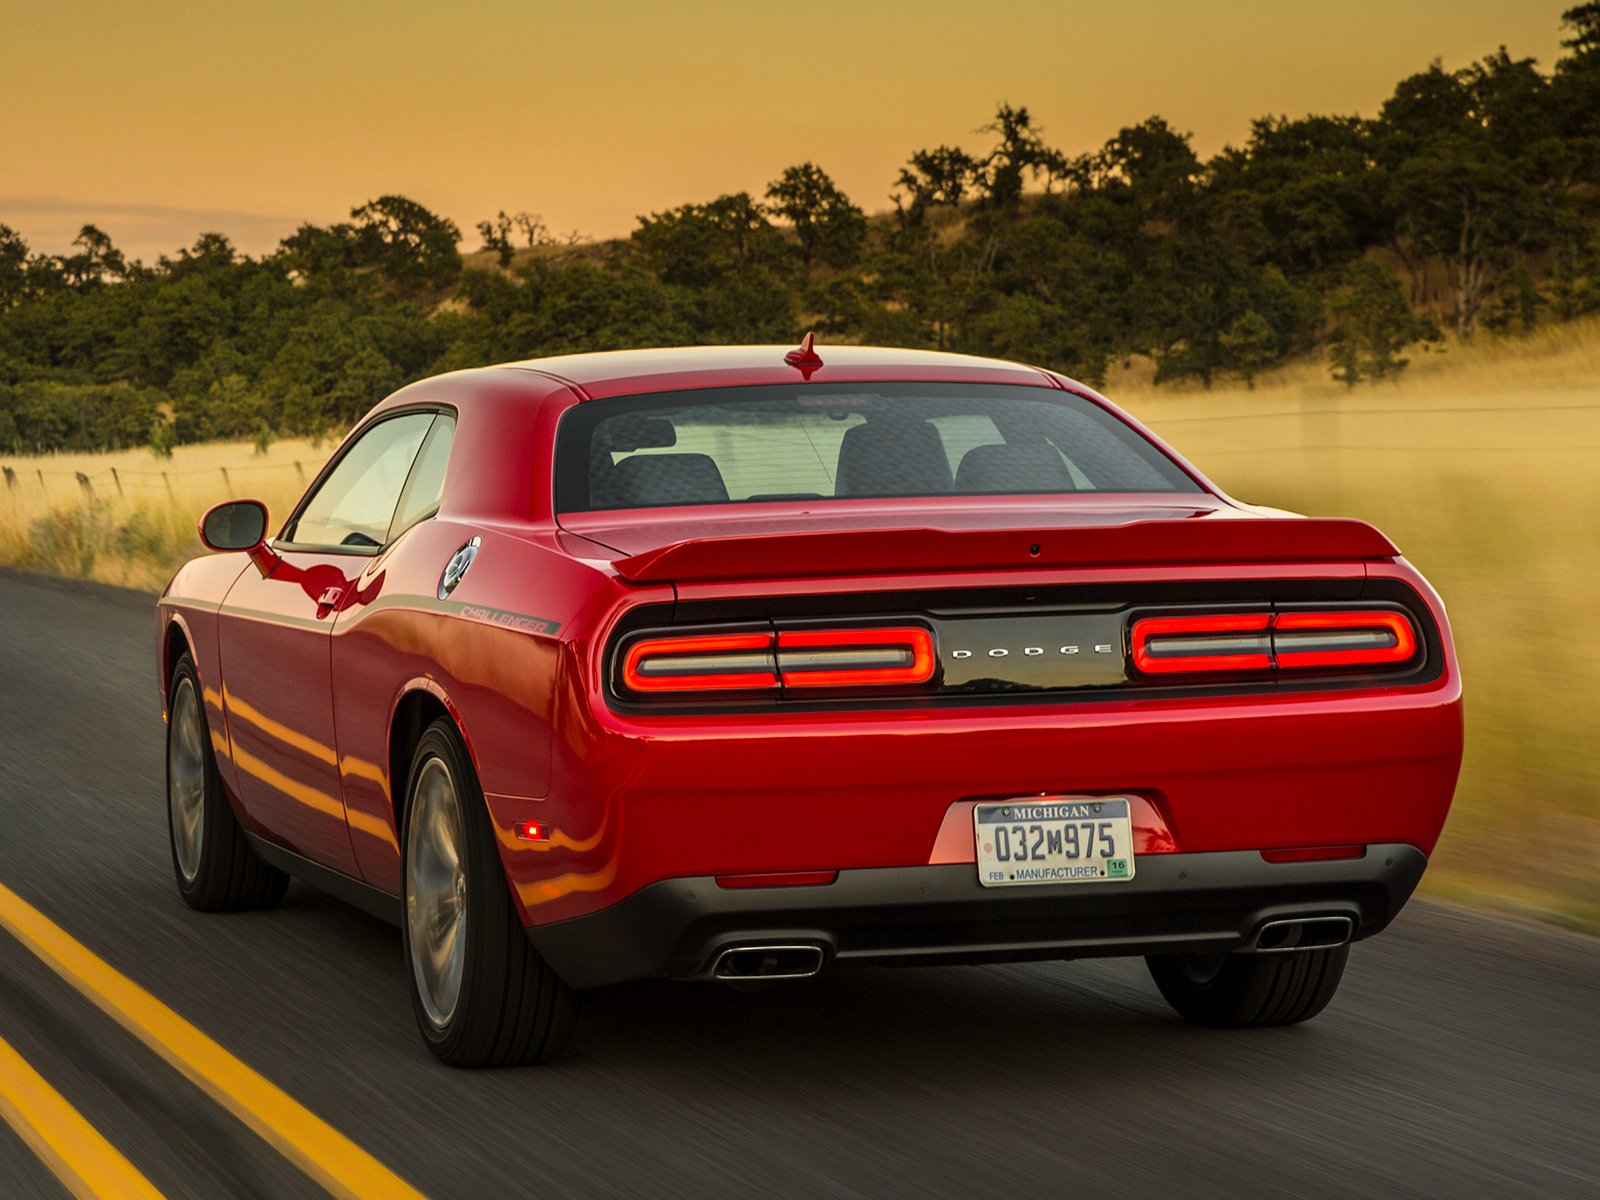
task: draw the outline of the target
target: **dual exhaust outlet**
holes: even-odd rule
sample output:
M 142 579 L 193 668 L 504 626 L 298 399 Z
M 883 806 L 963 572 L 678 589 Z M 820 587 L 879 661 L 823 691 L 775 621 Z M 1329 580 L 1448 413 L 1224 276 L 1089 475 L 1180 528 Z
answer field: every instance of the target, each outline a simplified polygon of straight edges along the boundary
M 1349 942 L 1354 934 L 1354 922 L 1349 916 L 1316 916 L 1312 917 L 1278 919 L 1267 922 L 1257 931 L 1250 947 L 1257 952 L 1271 953 L 1335 947 Z
M 778 980 L 808 978 L 818 974 L 824 962 L 824 953 L 821 946 L 813 944 L 780 944 L 776 945 L 750 945 L 733 947 L 723 950 L 717 957 L 711 972 L 714 979 L 728 981 Z

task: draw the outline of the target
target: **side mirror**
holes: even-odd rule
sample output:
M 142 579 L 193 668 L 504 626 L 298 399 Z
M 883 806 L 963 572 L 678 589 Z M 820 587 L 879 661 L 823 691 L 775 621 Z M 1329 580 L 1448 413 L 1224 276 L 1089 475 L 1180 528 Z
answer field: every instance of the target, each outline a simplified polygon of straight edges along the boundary
M 238 500 L 215 505 L 203 515 L 199 524 L 199 537 L 205 546 L 214 551 L 249 551 L 262 544 L 266 536 L 268 513 L 264 504 L 255 500 Z
M 236 500 L 214 506 L 203 515 L 199 524 L 199 538 L 207 548 L 216 551 L 245 551 L 264 578 L 272 574 L 282 559 L 266 542 L 268 514 L 265 504 L 256 500 Z

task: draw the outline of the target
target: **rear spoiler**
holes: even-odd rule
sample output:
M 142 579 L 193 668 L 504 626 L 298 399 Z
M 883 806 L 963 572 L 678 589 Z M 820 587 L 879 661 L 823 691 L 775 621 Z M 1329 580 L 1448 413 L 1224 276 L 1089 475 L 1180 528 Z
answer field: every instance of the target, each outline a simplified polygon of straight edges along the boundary
M 960 531 L 921 528 L 699 538 L 680 541 L 612 562 L 617 573 L 633 582 L 680 582 L 1039 568 L 1345 561 L 1394 558 L 1400 552 L 1386 536 L 1366 523 L 1351 519 L 1276 517 L 1141 520 L 1121 525 Z

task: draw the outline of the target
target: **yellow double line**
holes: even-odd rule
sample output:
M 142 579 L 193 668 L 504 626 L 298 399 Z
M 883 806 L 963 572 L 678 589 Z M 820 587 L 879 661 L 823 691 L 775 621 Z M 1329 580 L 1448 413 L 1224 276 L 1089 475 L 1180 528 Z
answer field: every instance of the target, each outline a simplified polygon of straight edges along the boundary
M 129 1200 L 162 1200 L 156 1188 L 58 1093 L 7 1043 L 0 1039 L 0 1118 L 9 1123 L 73 1196 L 88 1200 L 112 1196 Z
M 420 1198 L 421 1193 L 162 1002 L 71 938 L 66 932 L 4 885 L 0 885 L 0 925 L 52 970 L 333 1195 L 350 1200 Z M 0 1112 L 76 1197 L 140 1200 L 161 1197 L 157 1190 L 4 1042 L 0 1042 Z

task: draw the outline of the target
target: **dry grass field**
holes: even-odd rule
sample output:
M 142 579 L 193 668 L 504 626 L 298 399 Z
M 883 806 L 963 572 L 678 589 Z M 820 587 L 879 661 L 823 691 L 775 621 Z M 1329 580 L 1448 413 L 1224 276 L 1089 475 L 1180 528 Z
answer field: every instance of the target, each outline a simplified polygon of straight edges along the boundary
M 1244 389 L 1155 390 L 1137 364 L 1110 382 L 1107 391 L 1239 499 L 1312 513 L 1360 516 L 1382 526 L 1438 587 L 1450 608 L 1468 691 L 1468 751 L 1457 804 L 1426 886 L 1436 892 L 1600 928 L 1600 626 L 1590 608 L 1600 580 L 1600 320 L 1419 354 L 1399 383 L 1345 390 L 1315 364 L 1301 364 Z M 0 496 L 0 562 L 157 590 L 177 563 L 198 550 L 193 526 L 200 509 L 226 495 L 259 495 L 280 516 L 331 448 L 284 441 L 259 457 L 248 444 L 182 447 L 165 463 L 147 453 L 1 460 L 16 479 Z M 74 475 L 79 471 L 91 479 L 92 504 Z
M 248 442 L 179 446 L 166 461 L 143 449 L 103 454 L 67 454 L 22 458 L 0 456 L 0 466 L 11 471 L 0 486 L 0 563 L 159 592 L 179 564 L 201 551 L 196 533 L 197 517 L 210 505 L 235 496 L 264 499 L 273 515 L 282 517 L 330 454 L 335 443 L 295 440 L 274 443 L 261 455 Z

